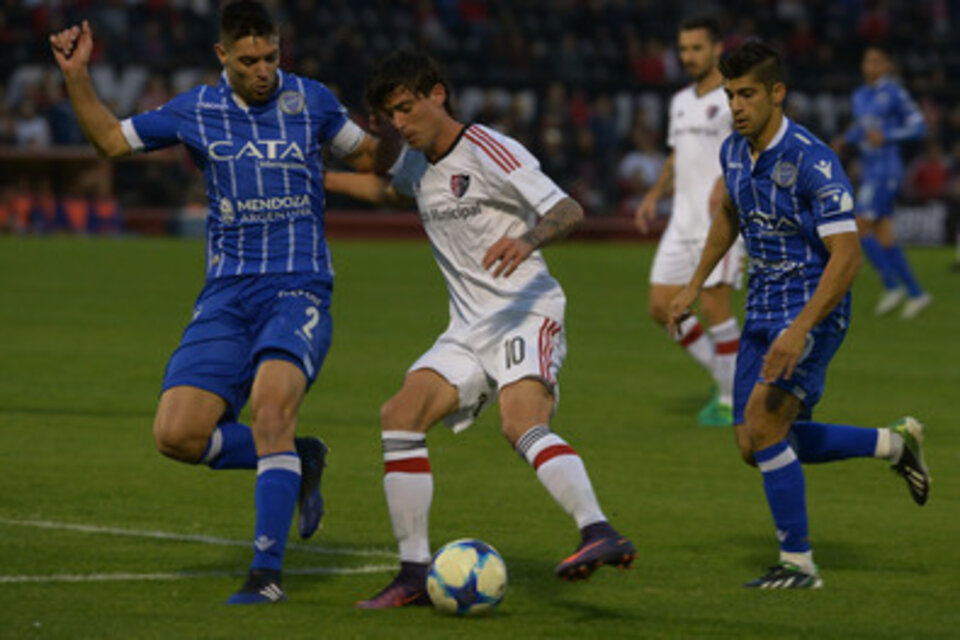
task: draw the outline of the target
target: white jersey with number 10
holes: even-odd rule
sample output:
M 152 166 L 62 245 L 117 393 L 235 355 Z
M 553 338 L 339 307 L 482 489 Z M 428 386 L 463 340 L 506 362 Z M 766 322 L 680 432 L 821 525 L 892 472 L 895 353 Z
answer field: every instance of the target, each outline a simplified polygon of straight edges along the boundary
M 567 195 L 540 170 L 539 163 L 520 143 L 487 127 L 474 124 L 465 127 L 449 151 L 434 163 L 429 162 L 423 153 L 410 148 L 405 149 L 393 170 L 393 186 L 400 193 L 416 199 L 422 221 L 449 292 L 451 326 L 470 325 L 490 316 L 503 313 L 538 313 L 562 322 L 566 298 L 558 283 L 550 274 L 540 251 L 535 251 L 508 277 L 495 277 L 482 263 L 486 251 L 502 236 L 518 237 L 534 226 L 540 217 Z

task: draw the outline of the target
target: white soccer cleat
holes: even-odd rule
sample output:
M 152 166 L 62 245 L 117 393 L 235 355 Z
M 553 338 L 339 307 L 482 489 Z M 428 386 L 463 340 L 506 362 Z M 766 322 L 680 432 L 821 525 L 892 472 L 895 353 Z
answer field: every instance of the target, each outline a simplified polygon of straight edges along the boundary
M 928 293 L 924 293 L 919 296 L 909 298 L 905 304 L 901 312 L 901 318 L 906 319 L 913 319 L 932 302 L 932 296 Z
M 874 310 L 875 316 L 882 316 L 887 314 L 894 310 L 906 297 L 906 291 L 902 288 L 896 288 L 894 289 L 887 289 L 881 296 Z

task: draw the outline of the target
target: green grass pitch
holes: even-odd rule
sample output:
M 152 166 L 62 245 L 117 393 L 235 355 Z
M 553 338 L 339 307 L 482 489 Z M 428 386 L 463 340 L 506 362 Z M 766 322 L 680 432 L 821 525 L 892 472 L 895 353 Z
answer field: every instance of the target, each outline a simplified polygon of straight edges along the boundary
M 776 541 L 758 473 L 740 462 L 729 430 L 697 428 L 694 416 L 709 394 L 708 377 L 645 316 L 645 293 L 652 246 L 568 243 L 548 250 L 549 265 L 568 293 L 568 358 L 561 376 L 562 401 L 553 425 L 582 454 L 606 513 L 638 545 L 640 556 L 632 571 L 601 570 L 587 583 L 565 584 L 553 578 L 552 566 L 575 547 L 577 531 L 499 434 L 494 410 L 461 436 L 436 428 L 428 438 L 436 482 L 430 534 L 434 548 L 458 536 L 480 537 L 500 549 L 512 581 L 502 606 L 486 619 L 453 619 L 427 609 L 360 612 L 351 605 L 385 585 L 397 560 L 382 491 L 378 408 L 398 387 L 404 371 L 446 325 L 446 291 L 425 242 L 335 242 L 334 347 L 302 411 L 301 433 L 322 435 L 333 450 L 324 483 L 329 512 L 317 537 L 287 552 L 288 604 L 243 609 L 224 605 L 249 561 L 254 473 L 216 472 L 167 461 L 154 452 L 150 427 L 163 368 L 187 320 L 203 274 L 201 242 L 138 239 L 0 238 L 0 638 L 411 638 L 415 637 L 578 638 L 949 638 L 960 628 L 960 509 L 958 395 L 960 391 L 960 275 L 948 272 L 949 250 L 911 251 L 918 274 L 935 295 L 935 303 L 914 322 L 871 316 L 877 282 L 866 266 L 856 282 L 853 329 L 834 361 L 818 418 L 875 427 L 912 412 L 928 424 L 927 457 L 935 480 L 929 505 L 916 508 L 903 483 L 879 460 L 862 460 L 806 467 L 812 539 L 826 587 L 817 592 L 748 592 L 740 586 L 776 560 Z

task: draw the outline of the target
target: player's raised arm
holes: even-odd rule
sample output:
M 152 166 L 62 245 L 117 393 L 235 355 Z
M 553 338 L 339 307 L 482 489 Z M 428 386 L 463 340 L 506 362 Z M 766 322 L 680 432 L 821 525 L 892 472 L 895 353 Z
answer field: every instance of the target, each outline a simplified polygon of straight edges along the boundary
M 510 276 L 516 269 L 532 252 L 540 247 L 565 237 L 583 223 L 584 215 L 582 206 L 570 197 L 564 197 L 549 209 L 532 229 L 518 238 L 502 237 L 487 250 L 482 263 L 485 269 L 490 269 L 493 265 L 497 265 L 492 273 L 493 277 Z
M 656 181 L 640 202 L 635 213 L 635 225 L 641 232 L 646 233 L 649 229 L 650 221 L 656 216 L 656 206 L 659 199 L 672 193 L 674 184 L 674 165 L 676 152 L 674 151 L 667 158 Z
M 119 121 L 102 102 L 94 89 L 89 73 L 89 62 L 93 47 L 93 34 L 88 22 L 85 20 L 80 24 L 51 35 L 49 39 L 55 59 L 63 74 L 67 91 L 80 125 L 85 135 L 100 155 L 108 157 L 118 157 L 130 154 L 132 150 L 122 133 Z
M 668 314 L 668 328 L 672 335 L 676 332 L 677 326 L 688 315 L 691 305 L 695 302 L 706 279 L 737 239 L 738 231 L 738 222 L 736 210 L 724 185 L 723 187 L 719 208 L 713 217 L 701 258 L 690 282 L 671 301 Z

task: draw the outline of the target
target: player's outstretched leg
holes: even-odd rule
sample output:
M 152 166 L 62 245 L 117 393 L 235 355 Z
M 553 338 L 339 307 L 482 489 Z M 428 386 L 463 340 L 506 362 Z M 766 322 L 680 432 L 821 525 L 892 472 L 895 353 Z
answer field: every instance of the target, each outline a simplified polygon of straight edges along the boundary
M 329 448 L 317 437 L 303 437 L 295 439 L 296 450 L 301 462 L 302 476 L 297 503 L 299 512 L 298 517 L 298 531 L 301 538 L 307 539 L 317 530 L 324 512 L 324 502 L 321 492 L 321 477 L 326 464 L 326 456 Z
M 637 555 L 636 548 L 628 538 L 620 534 L 606 520 L 585 526 L 581 531 L 582 540 L 576 551 L 557 565 L 555 572 L 558 577 L 564 580 L 573 581 L 587 579 L 599 566 L 608 565 L 629 569 Z
M 361 609 L 380 609 L 413 606 L 429 605 L 430 601 L 426 586 L 428 563 L 402 562 L 400 571 L 391 583 L 372 598 L 357 602 L 355 606 Z
M 249 572 L 246 582 L 238 591 L 229 598 L 228 604 L 267 604 L 281 602 L 288 599 L 282 588 L 282 572 L 278 570 L 254 569 Z
M 905 479 L 912 498 L 917 504 L 922 506 L 928 501 L 931 479 L 923 457 L 923 449 L 924 425 L 914 418 L 907 416 L 891 428 L 893 432 L 899 435 L 903 441 L 902 449 L 898 460 L 892 464 L 891 469 Z
M 557 576 L 566 580 L 587 579 L 593 571 L 606 564 L 625 568 L 631 565 L 636 556 L 636 549 L 631 541 L 617 532 L 607 520 L 599 506 L 583 461 L 577 453 L 563 438 L 552 432 L 546 424 L 532 427 L 521 435 L 514 444 L 516 450 L 535 470 L 539 480 L 561 507 L 573 517 L 581 531 L 581 543 L 573 554 L 561 562 L 555 570 Z

